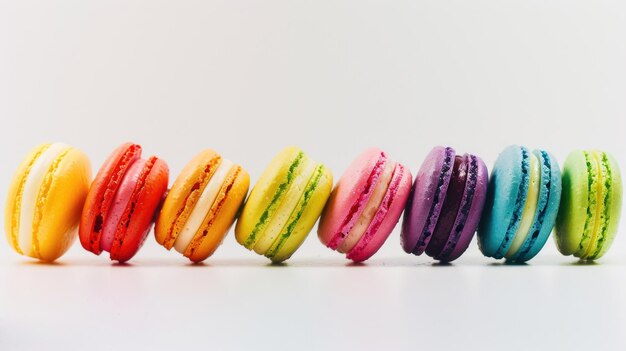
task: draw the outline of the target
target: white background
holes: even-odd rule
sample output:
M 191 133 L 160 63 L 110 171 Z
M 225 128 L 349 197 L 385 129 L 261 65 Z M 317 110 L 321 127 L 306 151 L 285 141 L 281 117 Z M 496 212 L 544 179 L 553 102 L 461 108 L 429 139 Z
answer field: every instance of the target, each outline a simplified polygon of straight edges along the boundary
M 173 179 L 185 163 L 202 148 L 213 148 L 247 168 L 254 183 L 269 160 L 284 146 L 296 144 L 332 169 L 337 180 L 352 159 L 366 147 L 379 146 L 415 173 L 427 152 L 437 144 L 480 155 L 490 168 L 502 148 L 513 143 L 549 150 L 562 162 L 571 149 L 604 148 L 626 166 L 624 139 L 626 108 L 626 3 L 622 1 L 478 0 L 440 1 L 6 1 L 0 0 L 0 197 L 4 200 L 12 172 L 29 149 L 44 141 L 63 141 L 87 152 L 95 171 L 115 146 L 125 140 L 142 143 L 146 155 L 155 154 L 168 161 Z M 111 266 L 106 257 L 95 257 L 77 244 L 55 265 L 40 265 L 11 252 L 7 243 L 0 243 L 0 350 L 66 349 L 232 349 L 243 348 L 274 349 L 549 349 L 626 348 L 626 234 L 619 235 L 609 253 L 595 265 L 579 265 L 574 258 L 559 256 L 551 239 L 538 257 L 526 266 L 504 266 L 481 255 L 475 244 L 452 266 L 433 266 L 431 259 L 403 254 L 397 229 L 376 257 L 362 266 L 355 266 L 320 244 L 314 231 L 288 264 L 276 267 L 237 245 L 231 232 L 221 249 L 203 265 L 191 266 L 175 252 L 167 252 L 151 238 L 129 266 Z

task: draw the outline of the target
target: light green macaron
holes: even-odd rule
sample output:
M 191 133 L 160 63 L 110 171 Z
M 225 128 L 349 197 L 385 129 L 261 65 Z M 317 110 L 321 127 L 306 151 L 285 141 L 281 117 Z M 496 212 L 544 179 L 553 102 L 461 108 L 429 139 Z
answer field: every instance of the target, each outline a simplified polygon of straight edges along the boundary
M 614 158 L 605 152 L 593 150 L 589 151 L 578 150 L 571 153 L 564 162 L 562 181 L 562 195 L 560 207 L 557 218 L 555 238 L 558 249 L 563 255 L 573 255 L 583 260 L 594 260 L 603 256 L 609 249 L 616 235 L 621 212 L 622 194 L 622 184 L 620 172 L 617 163 Z

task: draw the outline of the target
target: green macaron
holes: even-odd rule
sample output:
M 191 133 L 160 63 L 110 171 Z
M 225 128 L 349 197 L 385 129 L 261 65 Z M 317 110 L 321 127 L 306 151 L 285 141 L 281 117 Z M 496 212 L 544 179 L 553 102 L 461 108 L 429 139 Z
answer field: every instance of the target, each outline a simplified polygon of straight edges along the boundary
M 570 153 L 564 164 L 562 179 L 562 197 L 556 224 L 555 238 L 558 250 L 565 255 L 573 255 L 583 260 L 594 260 L 603 256 L 608 250 L 616 235 L 621 211 L 622 195 L 622 184 L 620 172 L 617 163 L 614 158 L 605 152 L 593 150 L 589 151 L 578 150 Z

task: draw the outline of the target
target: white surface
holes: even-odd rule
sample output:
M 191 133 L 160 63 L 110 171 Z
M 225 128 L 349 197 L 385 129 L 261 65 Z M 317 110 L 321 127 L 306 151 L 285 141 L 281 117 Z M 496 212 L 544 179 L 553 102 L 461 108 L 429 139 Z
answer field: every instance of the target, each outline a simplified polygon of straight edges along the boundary
M 626 108 L 626 3 L 622 1 L 543 0 L 371 1 L 98 1 L 0 1 L 0 197 L 4 199 L 12 172 L 29 149 L 42 141 L 61 141 L 83 149 L 90 157 L 96 170 L 116 144 L 129 139 L 143 144 L 146 154 L 158 154 L 169 163 L 173 177 L 201 148 L 212 147 L 249 170 L 253 183 L 274 154 L 287 145 L 298 144 L 314 158 L 327 164 L 338 178 L 356 154 L 368 146 L 377 145 L 415 172 L 432 146 L 443 144 L 480 155 L 490 167 L 503 147 L 514 142 L 548 149 L 562 162 L 571 149 L 593 147 L 607 150 L 626 166 L 624 139 Z M 624 311 L 626 235 L 621 232 L 607 256 L 596 266 L 569 265 L 574 260 L 559 256 L 551 242 L 529 266 L 494 266 L 472 245 L 468 254 L 452 267 L 431 267 L 428 259 L 403 255 L 396 230 L 375 259 L 364 267 L 346 267 L 343 258 L 320 245 L 313 232 L 288 267 L 267 267 L 264 260 L 236 245 L 232 233 L 207 266 L 187 267 L 176 252 L 166 252 L 151 239 L 130 267 L 111 267 L 104 257 L 93 257 L 76 244 L 57 267 L 29 263 L 0 243 L 0 350 L 102 348 L 116 346 L 171 349 L 183 344 L 198 347 L 320 348 L 325 347 L 479 349 L 588 349 L 594 347 L 624 349 L 625 316 Z

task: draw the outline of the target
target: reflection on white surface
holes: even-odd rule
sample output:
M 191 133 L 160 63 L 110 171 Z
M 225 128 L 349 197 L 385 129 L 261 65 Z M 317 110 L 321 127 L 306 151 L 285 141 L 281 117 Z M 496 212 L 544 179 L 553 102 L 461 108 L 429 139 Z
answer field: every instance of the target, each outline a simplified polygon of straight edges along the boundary
M 542 257 L 527 265 L 503 265 L 478 256 L 466 257 L 451 265 L 437 265 L 425 259 L 412 257 L 378 258 L 364 265 L 351 265 L 341 258 L 301 258 L 284 265 L 271 265 L 261 258 L 216 258 L 205 264 L 191 265 L 171 255 L 138 259 L 129 265 L 113 265 L 97 257 L 76 257 L 59 264 L 48 265 L 17 259 L 2 262 L 0 270 L 0 345 L 2 350 L 24 350 L 63 345 L 68 349 L 83 347 L 98 349 L 135 345 L 145 349 L 181 349 L 186 347 L 220 349 L 256 348 L 261 349 L 321 349 L 345 347 L 351 349 L 496 349 L 518 350 L 541 349 L 591 349 L 601 344 L 613 343 L 617 350 L 626 346 L 623 336 L 626 261 L 613 261 L 590 265 L 578 264 L 566 258 L 555 256 Z

